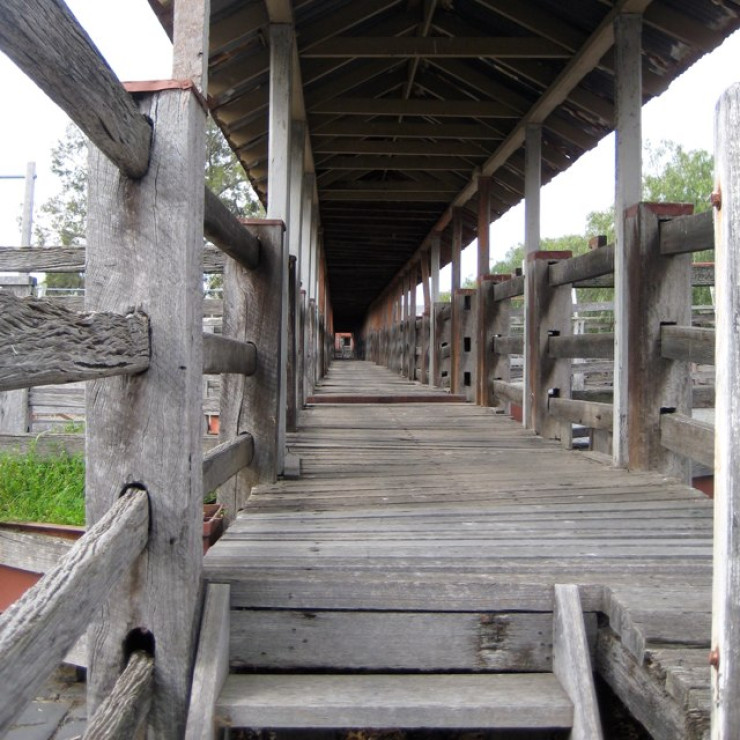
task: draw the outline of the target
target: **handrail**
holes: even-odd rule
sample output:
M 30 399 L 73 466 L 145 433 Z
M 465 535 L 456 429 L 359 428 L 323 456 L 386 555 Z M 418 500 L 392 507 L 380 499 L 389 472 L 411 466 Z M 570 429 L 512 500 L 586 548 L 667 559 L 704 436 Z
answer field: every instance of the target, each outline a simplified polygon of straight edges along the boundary
M 660 437 L 662 446 L 673 452 L 702 464 L 711 469 L 714 469 L 714 442 L 715 430 L 713 424 L 705 422 L 677 413 L 665 413 L 660 416 Z
M 137 736 L 137 731 L 146 719 L 151 703 L 151 691 L 153 686 L 155 662 L 154 656 L 141 650 L 137 650 L 131 655 L 123 672 L 118 678 L 110 694 L 100 705 L 88 723 L 81 740 L 126 740 Z
M 111 589 L 128 570 L 147 545 L 149 534 L 149 499 L 145 490 L 129 488 L 88 532 L 76 542 L 53 570 L 47 574 L 19 600 L 0 616 L 0 683 L 4 688 L 0 700 L 0 735 L 4 732 L 23 709 L 26 702 L 33 698 L 48 675 L 62 660 L 84 631 Z
M 147 317 L 138 313 L 124 315 L 107 312 L 77 313 L 51 301 L 32 298 L 20 298 L 0 291 L 0 391 L 24 388 L 40 385 L 73 382 L 117 375 L 131 375 L 140 373 L 148 369 L 150 354 L 149 326 Z
M 586 280 L 591 280 L 605 275 L 614 274 L 614 245 L 608 245 L 549 265 L 549 284 L 553 287 Z
M 242 342 L 219 335 L 208 333 L 203 333 L 203 374 L 235 373 L 249 376 L 254 375 L 257 369 L 258 357 L 257 348 L 253 342 Z
M 614 359 L 614 333 L 588 333 L 580 334 L 548 337 L 548 356 L 552 358 L 591 358 Z
M 97 147 L 127 176 L 136 179 L 141 178 L 148 171 L 152 132 L 151 125 L 138 109 L 132 98 L 125 90 L 86 33 L 64 3 L 51 0 L 4 0 L 3 5 L 3 22 L 0 26 L 0 49 L 58 105 L 63 109 Z M 44 22 L 28 22 L 43 18 Z
M 662 325 L 660 339 L 661 347 L 661 354 L 663 358 L 711 365 L 715 364 L 715 333 L 714 329 L 684 326 L 668 325 Z
M 204 455 L 202 464 L 203 474 L 203 489 L 205 493 L 217 488 L 246 467 L 250 465 L 254 456 L 254 440 L 250 434 L 241 434 L 235 438 L 218 445 Z
M 697 214 L 680 216 L 660 224 L 660 252 L 664 255 L 673 255 L 689 253 L 714 249 L 714 227 L 712 210 Z

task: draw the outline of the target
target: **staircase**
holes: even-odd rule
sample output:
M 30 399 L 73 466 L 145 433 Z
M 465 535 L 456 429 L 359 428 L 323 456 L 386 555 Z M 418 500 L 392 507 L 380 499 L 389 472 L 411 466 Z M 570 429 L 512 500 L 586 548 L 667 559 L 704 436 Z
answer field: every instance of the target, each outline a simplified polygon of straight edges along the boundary
M 219 728 L 322 729 L 459 729 L 531 731 L 516 738 L 568 737 L 598 740 L 601 736 L 589 658 L 589 639 L 596 635 L 594 614 L 583 615 L 576 586 L 555 586 L 552 613 L 520 612 L 497 613 L 318 610 L 289 584 L 273 579 L 268 586 L 276 599 L 276 589 L 287 588 L 278 598 L 297 603 L 289 609 L 238 608 L 243 583 L 208 585 L 186 738 L 216 738 Z

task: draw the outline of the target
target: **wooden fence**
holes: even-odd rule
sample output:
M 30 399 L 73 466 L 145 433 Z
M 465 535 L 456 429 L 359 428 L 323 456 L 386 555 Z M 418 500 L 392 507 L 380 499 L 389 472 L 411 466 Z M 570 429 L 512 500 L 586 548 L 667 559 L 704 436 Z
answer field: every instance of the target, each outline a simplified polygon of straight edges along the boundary
M 175 11 L 174 77 L 186 78 L 123 88 L 64 4 L 55 0 L 7 0 L 0 25 L 0 48 L 57 102 L 91 140 L 87 247 L 0 249 L 0 271 L 86 272 L 85 306 L 0 292 L 0 392 L 23 391 L 43 384 L 86 383 L 86 505 L 89 530 L 62 561 L 0 619 L 1 668 L 0 729 L 1 735 L 86 628 L 89 636 L 88 736 L 133 738 L 136 726 L 147 725 L 149 737 L 179 737 L 184 734 L 200 594 L 202 491 L 216 489 L 231 513 L 239 508 L 256 482 L 275 480 L 278 471 L 280 330 L 283 307 L 283 222 L 238 220 L 203 186 L 205 118 L 201 92 L 206 74 L 197 31 L 208 21 L 199 2 L 180 1 Z M 202 374 L 222 374 L 220 444 L 202 455 Z M 315 349 L 305 371 L 307 388 L 322 376 L 332 340 L 322 328 L 331 320 L 311 309 L 307 345 Z M 224 273 L 222 334 L 203 333 L 203 272 Z M 203 249 L 203 234 L 221 250 Z M 75 74 L 57 75 L 58 69 L 73 69 Z

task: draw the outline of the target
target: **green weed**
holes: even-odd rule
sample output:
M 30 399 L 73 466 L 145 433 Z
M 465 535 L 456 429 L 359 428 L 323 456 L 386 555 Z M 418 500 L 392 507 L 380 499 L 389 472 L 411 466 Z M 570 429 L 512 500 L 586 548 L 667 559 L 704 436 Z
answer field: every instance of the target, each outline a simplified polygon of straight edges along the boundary
M 84 485 L 85 475 L 84 455 L 72 455 L 62 452 L 57 457 L 40 457 L 33 445 L 28 452 L 21 454 L 0 454 L 0 521 L 50 522 L 60 524 L 85 525 Z

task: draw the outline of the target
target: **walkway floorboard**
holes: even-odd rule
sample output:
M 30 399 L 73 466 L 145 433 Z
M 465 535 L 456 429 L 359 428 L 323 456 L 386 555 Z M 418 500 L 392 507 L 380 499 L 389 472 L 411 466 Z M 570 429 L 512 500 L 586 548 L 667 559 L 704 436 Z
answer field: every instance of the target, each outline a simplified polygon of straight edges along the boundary
M 298 433 L 289 437 L 289 450 L 302 459 L 302 478 L 255 489 L 247 507 L 204 561 L 209 580 L 232 583 L 232 608 L 239 610 L 232 636 L 232 665 L 244 668 L 381 669 L 380 644 L 423 632 L 409 650 L 433 652 L 415 666 L 417 670 L 548 670 L 551 636 L 541 617 L 552 611 L 554 583 L 579 583 L 584 610 L 595 614 L 591 627 L 595 666 L 656 738 L 703 738 L 708 722 L 712 505 L 701 493 L 655 474 L 636 474 L 614 469 L 597 455 L 562 450 L 558 444 L 536 438 L 506 416 L 466 403 L 362 404 L 319 404 L 302 411 Z M 392 395 L 420 392 L 384 369 L 362 362 L 336 362 L 319 393 Z M 351 614 L 385 612 L 382 629 L 349 621 Z M 518 649 L 506 653 L 501 628 L 522 633 Z M 279 629 L 297 636 L 292 646 L 280 645 Z M 341 631 L 352 630 L 351 644 L 342 645 Z M 451 618 L 467 637 L 457 641 Z M 482 623 L 496 625 L 497 633 L 481 628 Z M 597 638 L 596 612 L 603 616 Z M 432 648 L 448 639 L 450 648 Z M 476 625 L 463 625 L 467 613 Z M 251 638 L 255 648 L 240 647 Z M 455 657 L 455 649 L 473 654 Z

